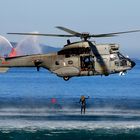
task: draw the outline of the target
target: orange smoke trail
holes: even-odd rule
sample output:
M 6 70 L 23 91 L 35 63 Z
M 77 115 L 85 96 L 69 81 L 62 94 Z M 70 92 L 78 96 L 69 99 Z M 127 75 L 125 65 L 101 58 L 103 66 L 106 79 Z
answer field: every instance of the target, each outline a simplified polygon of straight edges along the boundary
M 12 48 L 11 53 L 10 51 L 9 57 L 13 57 L 17 55 L 17 53 L 15 49 L 16 48 Z

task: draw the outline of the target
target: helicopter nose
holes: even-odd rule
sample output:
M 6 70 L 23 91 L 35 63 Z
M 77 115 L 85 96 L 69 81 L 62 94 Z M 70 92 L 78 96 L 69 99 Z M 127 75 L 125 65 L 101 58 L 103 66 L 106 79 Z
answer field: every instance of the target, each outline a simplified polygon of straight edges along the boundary
M 133 68 L 136 64 L 134 61 L 131 61 L 131 67 Z

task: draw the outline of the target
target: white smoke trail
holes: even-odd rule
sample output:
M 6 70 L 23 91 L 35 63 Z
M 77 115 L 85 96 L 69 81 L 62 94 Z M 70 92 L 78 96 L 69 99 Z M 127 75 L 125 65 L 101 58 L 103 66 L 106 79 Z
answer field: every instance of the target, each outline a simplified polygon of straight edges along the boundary
M 42 50 L 39 45 L 38 37 L 36 36 L 31 36 L 29 37 L 28 37 L 24 39 L 17 44 L 16 49 L 15 47 L 18 56 L 23 55 L 39 54 L 43 53 L 42 52 Z
M 12 49 L 13 48 L 11 44 L 5 37 L 1 36 L 0 37 L 0 56 L 3 57 L 7 57 L 8 56 Z

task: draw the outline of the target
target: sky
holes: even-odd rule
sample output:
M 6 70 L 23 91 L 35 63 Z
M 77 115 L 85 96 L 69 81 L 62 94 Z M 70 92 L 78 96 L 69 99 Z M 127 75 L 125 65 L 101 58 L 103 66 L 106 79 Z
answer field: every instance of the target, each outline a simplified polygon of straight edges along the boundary
M 5 37 L 10 41 L 15 41 L 19 42 L 24 38 L 23 36 L 7 35 L 6 32 L 32 32 L 37 31 L 40 33 L 53 33 L 64 34 L 66 33 L 55 28 L 57 26 L 63 26 L 75 30 L 79 32 L 88 32 L 94 34 L 114 32 L 131 30 L 140 29 L 140 0 L 21 0 L 23 1 L 17 0 L 0 0 L 0 34 Z M 120 49 L 122 53 L 131 57 L 140 58 L 140 33 L 133 33 L 131 34 L 120 35 L 116 37 L 110 38 L 90 39 L 96 41 L 96 43 L 116 43 L 120 44 L 121 48 Z M 67 38 L 39 37 L 40 42 L 51 46 L 58 47 L 62 47 L 66 42 Z M 75 38 L 71 41 L 79 41 L 79 38 Z

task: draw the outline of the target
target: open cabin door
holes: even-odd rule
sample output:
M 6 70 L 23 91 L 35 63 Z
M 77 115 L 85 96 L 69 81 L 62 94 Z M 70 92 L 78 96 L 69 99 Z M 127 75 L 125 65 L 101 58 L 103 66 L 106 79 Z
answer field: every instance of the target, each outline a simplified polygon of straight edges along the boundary
M 94 56 L 88 55 L 85 56 L 81 56 L 80 58 L 81 70 L 81 71 L 85 71 L 89 72 L 90 71 L 94 71 L 95 69 L 94 70 L 95 66 Z

